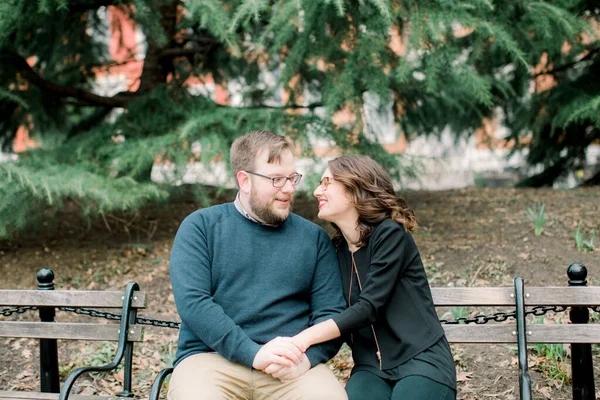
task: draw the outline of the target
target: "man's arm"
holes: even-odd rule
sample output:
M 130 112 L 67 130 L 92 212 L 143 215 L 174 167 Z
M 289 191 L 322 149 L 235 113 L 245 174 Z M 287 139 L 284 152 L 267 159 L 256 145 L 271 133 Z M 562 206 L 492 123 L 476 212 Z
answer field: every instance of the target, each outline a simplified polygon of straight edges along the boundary
M 294 345 L 288 340 L 271 341 L 268 347 L 257 344 L 227 315 L 219 304 L 215 303 L 211 295 L 211 267 L 204 227 L 200 218 L 190 216 L 184 220 L 177 233 L 171 253 L 170 272 L 174 297 L 178 312 L 182 320 L 194 333 L 201 340 L 208 346 L 230 361 L 241 363 L 250 367 L 256 362 L 256 368 L 263 368 L 270 363 L 275 362 L 291 366 L 289 359 L 295 362 L 300 362 L 300 353 Z
M 342 283 L 336 254 L 332 244 L 325 232 L 321 230 L 317 239 L 318 253 L 312 285 L 311 294 L 311 318 L 309 325 L 321 324 L 325 321 L 331 323 L 331 317 L 343 311 L 345 307 L 342 290 Z M 311 368 L 332 358 L 338 352 L 342 340 L 334 340 L 328 342 L 317 344 L 308 348 L 299 348 L 306 351 L 306 357 L 299 363 L 290 367 L 275 363 L 271 364 L 263 371 L 283 381 L 296 379 Z M 301 344 L 295 342 L 295 338 L 291 338 L 296 345 Z
M 313 278 L 311 296 L 311 326 L 328 319 L 345 309 L 345 304 L 342 291 L 342 283 L 336 253 L 331 241 L 323 230 L 319 230 L 317 263 Z M 309 348 L 306 352 L 312 366 L 325 362 L 334 356 L 337 352 L 341 344 L 341 340 L 335 340 L 316 345 Z

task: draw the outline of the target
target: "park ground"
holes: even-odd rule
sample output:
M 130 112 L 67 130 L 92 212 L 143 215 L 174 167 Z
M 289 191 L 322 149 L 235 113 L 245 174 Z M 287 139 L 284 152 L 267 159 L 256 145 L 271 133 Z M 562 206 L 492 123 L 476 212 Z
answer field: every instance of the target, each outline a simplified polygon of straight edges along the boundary
M 471 189 L 433 192 L 409 192 L 404 195 L 419 218 L 420 228 L 415 234 L 432 286 L 511 286 L 514 277 L 523 276 L 526 285 L 567 286 L 566 268 L 575 261 L 588 266 L 588 284 L 600 285 L 600 259 L 598 250 L 600 239 L 586 249 L 577 247 L 574 237 L 578 225 L 585 239 L 590 239 L 593 231 L 600 235 L 600 188 L 570 190 L 532 189 Z M 41 229 L 0 244 L 1 289 L 31 289 L 36 287 L 35 274 L 40 267 L 49 267 L 56 273 L 56 289 L 101 289 L 122 290 L 128 281 L 136 281 L 149 295 L 149 305 L 143 316 L 178 321 L 168 275 L 168 260 L 173 237 L 181 220 L 198 207 L 198 202 L 184 196 L 174 204 L 146 210 L 134 218 L 114 216 L 89 224 L 67 212 Z M 458 378 L 458 399 L 518 399 L 518 376 L 516 346 L 496 345 L 452 345 Z M 569 346 L 532 346 L 529 357 L 535 399 L 571 399 Z M 2 339 L 0 345 L 0 390 L 35 390 L 39 388 L 39 356 L 36 341 L 27 339 Z M 152 378 L 173 359 L 176 346 L 177 330 L 169 328 L 147 327 L 143 344 L 137 346 L 134 357 L 134 386 L 137 397 L 147 397 Z M 58 342 L 62 378 L 76 367 L 89 363 L 106 363 L 115 345 L 104 343 Z M 95 375 L 80 380 L 75 392 L 113 394 L 118 392 L 122 381 L 122 373 Z M 347 377 L 352 364 L 348 351 L 343 349 L 330 365 L 343 382 Z M 316 222 L 316 201 L 299 195 L 295 211 Z M 546 207 L 541 235 L 534 234 L 534 223 L 527 217 L 527 210 L 542 204 Z M 596 387 L 600 384 L 600 346 L 594 345 Z M 456 309 L 447 311 L 455 315 L 472 315 L 493 310 Z M 564 314 L 549 313 L 544 318 L 545 322 L 569 318 Z M 215 202 L 230 201 L 231 193 L 217 195 Z M 60 311 L 58 318 L 74 318 Z M 25 315 L 18 318 L 35 318 L 35 315 Z

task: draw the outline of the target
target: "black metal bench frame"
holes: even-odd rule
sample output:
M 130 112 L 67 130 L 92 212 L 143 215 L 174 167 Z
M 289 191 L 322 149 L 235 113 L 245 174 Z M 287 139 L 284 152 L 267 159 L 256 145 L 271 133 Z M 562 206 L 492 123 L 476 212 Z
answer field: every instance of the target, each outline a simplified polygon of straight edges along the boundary
M 600 324 L 589 324 L 589 307 L 597 310 L 600 303 L 600 287 L 587 287 L 587 269 L 582 264 L 572 264 L 567 270 L 569 287 L 525 287 L 523 279 L 519 277 L 514 278 L 514 288 L 500 287 L 442 288 L 432 288 L 435 306 L 511 306 L 515 308 L 515 323 L 487 325 L 443 325 L 450 343 L 517 343 L 519 371 L 519 395 L 522 400 L 532 399 L 531 379 L 528 371 L 527 352 L 528 343 L 558 343 L 571 345 L 572 385 L 573 400 L 595 400 L 595 390 L 591 344 L 600 342 Z M 528 324 L 526 320 L 526 307 L 558 307 L 564 310 L 570 306 L 570 323 L 549 324 L 537 323 Z
M 0 290 L 0 305 L 21 307 L 23 309 L 39 309 L 40 322 L 20 322 L 0 320 L 0 337 L 19 337 L 40 338 L 40 380 L 41 392 L 22 392 L 0 391 L 0 399 L 17 397 L 22 398 L 48 398 L 48 393 L 57 393 L 58 400 L 67 400 L 76 381 L 83 374 L 89 372 L 104 372 L 113 370 L 123 363 L 124 372 L 123 391 L 116 396 L 132 399 L 132 367 L 134 342 L 143 340 L 143 327 L 135 324 L 138 309 L 144 308 L 146 303 L 146 294 L 140 291 L 137 283 L 131 282 L 127 284 L 124 292 L 104 291 L 54 291 L 53 279 L 54 275 L 50 269 L 43 269 L 38 272 L 38 290 Z M 81 367 L 73 370 L 59 390 L 57 339 L 90 340 L 110 340 L 119 341 L 112 362 L 102 366 Z M 121 316 L 119 324 L 92 324 L 55 322 L 55 308 L 84 309 L 89 307 L 121 309 Z M 98 298 L 115 299 L 100 302 Z M 121 305 L 115 302 L 120 295 Z M 85 396 L 102 398 L 107 396 Z M 70 396 L 77 398 L 82 396 Z

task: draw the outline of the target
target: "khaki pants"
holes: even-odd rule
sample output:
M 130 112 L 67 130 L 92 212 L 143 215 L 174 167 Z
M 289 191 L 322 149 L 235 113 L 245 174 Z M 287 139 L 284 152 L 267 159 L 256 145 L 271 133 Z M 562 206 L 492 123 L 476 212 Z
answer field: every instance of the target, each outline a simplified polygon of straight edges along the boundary
M 210 400 L 233 399 L 264 400 L 270 399 L 283 400 L 347 400 L 347 395 L 341 385 L 333 374 L 325 364 L 319 364 L 297 379 L 289 382 L 282 382 L 263 372 L 240 364 L 230 362 L 220 355 L 212 353 L 191 355 L 178 364 L 174 371 L 169 385 L 168 394 L 168 400 Z

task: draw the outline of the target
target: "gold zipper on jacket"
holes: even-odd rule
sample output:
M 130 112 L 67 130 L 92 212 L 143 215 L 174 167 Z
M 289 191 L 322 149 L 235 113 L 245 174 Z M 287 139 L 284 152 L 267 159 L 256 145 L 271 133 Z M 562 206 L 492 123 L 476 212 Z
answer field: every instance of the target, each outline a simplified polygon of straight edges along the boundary
M 353 253 L 351 251 L 352 267 L 350 277 L 349 291 L 348 300 L 348 306 L 351 306 L 351 297 L 353 277 L 353 272 L 355 272 L 357 276 L 358 286 L 359 284 L 359 289 L 362 293 L 362 286 L 359 275 L 354 258 Z M 376 354 L 379 364 L 380 370 L 382 370 L 382 358 L 380 348 L 375 330 L 372 324 L 370 324 L 373 334 L 377 350 Z M 353 343 L 353 336 L 351 333 L 351 340 Z

